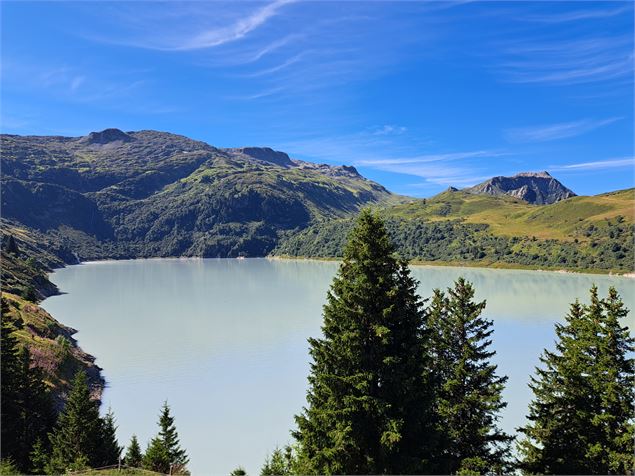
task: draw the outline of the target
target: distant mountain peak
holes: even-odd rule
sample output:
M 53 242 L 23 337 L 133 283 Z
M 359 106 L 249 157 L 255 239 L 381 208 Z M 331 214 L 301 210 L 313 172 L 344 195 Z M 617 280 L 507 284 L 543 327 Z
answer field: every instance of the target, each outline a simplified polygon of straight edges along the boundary
M 129 142 L 135 139 L 128 134 L 116 128 L 109 128 L 102 131 L 89 133 L 89 134 L 81 139 L 84 142 L 91 144 L 97 144 L 102 145 L 120 141 L 121 142 Z
M 522 172 L 515 175 L 514 177 L 529 177 L 548 178 L 552 178 L 552 176 L 546 171 L 542 171 L 540 172 Z
M 497 196 L 508 195 L 525 201 L 534 204 L 550 204 L 571 197 L 576 196 L 576 194 L 550 175 L 547 171 L 540 172 L 527 172 L 519 173 L 511 177 L 500 176 L 494 177 L 478 185 L 464 189 L 465 191 L 475 194 L 484 194 Z
M 250 158 L 266 162 L 285 167 L 290 167 L 295 165 L 294 163 L 286 153 L 274 150 L 268 147 L 244 147 L 238 148 L 227 149 L 228 152 L 250 157 Z

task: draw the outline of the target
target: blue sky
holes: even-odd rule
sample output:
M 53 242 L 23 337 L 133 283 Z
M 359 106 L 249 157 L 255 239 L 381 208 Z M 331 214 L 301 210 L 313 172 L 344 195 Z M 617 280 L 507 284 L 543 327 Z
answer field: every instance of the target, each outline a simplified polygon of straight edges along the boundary
M 354 164 L 366 176 L 382 183 L 396 193 L 428 197 L 450 186 L 464 187 L 492 176 L 545 169 L 579 194 L 592 194 L 634 186 L 633 113 L 633 3 L 629 1 L 504 2 L 448 1 L 353 2 L 276 0 L 267 2 L 52 2 L 2 1 L 2 95 L 1 128 L 5 133 L 77 136 L 112 126 L 125 130 L 156 129 L 179 133 L 222 147 L 261 145 L 282 150 L 299 159 L 336 164 Z

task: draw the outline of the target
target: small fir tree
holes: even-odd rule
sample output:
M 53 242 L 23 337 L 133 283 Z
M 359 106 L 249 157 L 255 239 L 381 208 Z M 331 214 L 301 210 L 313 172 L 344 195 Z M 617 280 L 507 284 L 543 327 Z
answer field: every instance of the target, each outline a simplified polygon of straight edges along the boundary
M 150 441 L 143 457 L 143 467 L 148 470 L 166 474 L 170 473 L 171 469 L 171 463 L 168 451 L 162 440 L 158 437 L 154 437 Z
M 170 409 L 166 401 L 162 408 L 159 423 L 159 434 L 154 438 L 150 442 L 144 458 L 144 466 L 152 470 L 162 472 L 169 472 L 171 467 L 172 474 L 186 472 L 186 466 L 189 461 L 185 450 L 181 448 L 174 420 L 170 413 Z
M 125 465 L 130 467 L 137 468 L 141 467 L 143 459 L 143 455 L 136 435 L 132 435 L 130 443 L 127 449 L 126 454 L 124 459 Z
M 79 469 L 89 466 L 98 466 L 100 462 L 100 444 L 102 440 L 102 422 L 99 416 L 98 402 L 92 399 L 90 393 L 86 375 L 83 371 L 79 371 L 75 376 L 64 410 L 59 416 L 58 420 L 50 439 L 52 450 L 49 472 L 60 473 L 71 468 Z
M 294 468 L 296 464 L 295 457 L 291 446 L 287 446 L 282 449 L 276 448 L 265 461 L 260 473 L 261 476 L 288 476 L 294 474 Z
M 116 433 L 115 416 L 110 408 L 102 420 L 101 425 L 101 441 L 99 451 L 100 449 L 101 457 L 100 466 L 106 466 L 118 464 L 121 455 L 122 449 L 119 445 L 116 438 Z
M 35 443 L 30 454 L 30 474 L 39 475 L 46 474 L 49 463 L 49 454 L 44 444 L 42 439 L 38 438 Z

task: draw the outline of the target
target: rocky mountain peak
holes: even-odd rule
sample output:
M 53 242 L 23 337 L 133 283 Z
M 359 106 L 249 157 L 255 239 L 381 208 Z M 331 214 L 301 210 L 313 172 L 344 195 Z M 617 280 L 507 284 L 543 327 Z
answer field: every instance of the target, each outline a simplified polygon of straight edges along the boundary
M 97 144 L 102 145 L 107 144 L 118 141 L 123 142 L 129 142 L 135 139 L 128 134 L 116 128 L 109 128 L 102 131 L 89 133 L 89 134 L 81 139 L 84 142 L 90 144 Z
M 249 157 L 250 158 L 266 162 L 285 167 L 291 167 L 295 165 L 294 163 L 286 153 L 274 150 L 268 147 L 244 147 L 240 148 L 226 149 L 231 154 L 236 154 Z
M 493 195 L 495 196 L 508 195 L 525 201 L 529 203 L 542 205 L 549 204 L 571 197 L 576 196 L 576 194 L 550 175 L 547 171 L 541 172 L 525 172 L 517 174 L 511 177 L 500 176 L 494 177 L 480 184 L 465 189 L 468 193 Z
M 546 171 L 543 171 L 539 172 L 522 172 L 515 175 L 514 177 L 526 177 L 547 178 L 554 178 Z

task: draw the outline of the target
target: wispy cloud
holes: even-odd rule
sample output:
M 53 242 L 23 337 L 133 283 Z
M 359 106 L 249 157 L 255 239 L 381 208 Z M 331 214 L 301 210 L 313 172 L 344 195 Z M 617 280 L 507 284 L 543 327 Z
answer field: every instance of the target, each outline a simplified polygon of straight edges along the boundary
M 226 27 L 204 31 L 168 49 L 179 50 L 190 50 L 214 47 L 243 38 L 249 33 L 265 23 L 271 18 L 275 16 L 280 8 L 295 1 L 296 0 L 275 0 L 247 16 Z
M 403 135 L 375 134 L 375 128 L 362 133 L 344 136 L 319 137 L 297 141 L 280 145 L 281 150 L 315 161 L 351 164 L 364 169 L 370 169 L 415 177 L 424 180 L 424 184 L 419 184 L 416 188 L 434 187 L 440 185 L 466 186 L 476 184 L 489 175 L 485 169 L 495 161 L 510 155 L 508 151 L 487 149 L 433 153 L 417 153 L 417 150 L 430 149 L 432 145 L 429 139 L 421 140 L 420 135 L 404 130 Z M 400 193 L 408 193 L 405 189 Z
M 355 162 L 355 165 L 380 166 L 406 165 L 415 164 L 419 164 L 435 162 L 447 162 L 465 159 L 474 158 L 498 157 L 508 155 L 508 153 L 498 151 L 478 150 L 479 151 L 460 152 L 437 154 L 420 155 L 412 157 L 390 158 L 359 160 Z
M 618 8 L 606 9 L 595 9 L 577 10 L 558 14 L 552 13 L 548 15 L 527 15 L 522 17 L 521 19 L 541 23 L 561 23 L 578 21 L 583 20 L 589 20 L 602 19 L 619 15 L 627 12 L 632 11 L 631 7 L 627 4 Z
M 597 120 L 585 119 L 576 121 L 553 124 L 510 129 L 505 132 L 505 136 L 512 142 L 541 142 L 567 138 L 575 137 L 613 123 L 622 118 L 609 118 L 602 120 Z
M 502 49 L 503 58 L 500 68 L 507 81 L 518 83 L 538 83 L 563 85 L 612 81 L 632 77 L 633 65 L 633 38 L 629 36 L 596 36 L 583 39 L 544 38 L 540 40 L 532 38 L 506 46 Z
M 125 34 L 116 37 L 99 35 L 95 33 L 87 34 L 86 38 L 100 42 L 163 51 L 187 51 L 209 49 L 241 40 L 276 16 L 281 8 L 299 0 L 274 0 L 248 12 L 244 12 L 244 4 L 237 2 L 233 5 L 240 5 L 240 11 L 234 13 L 233 18 L 227 18 L 227 12 L 223 11 L 222 19 L 218 17 L 220 10 L 202 2 L 203 7 L 193 3 L 184 8 L 179 4 L 175 9 L 166 8 L 148 11 L 143 4 L 141 8 L 135 8 L 134 12 L 127 11 L 122 20 L 128 28 Z M 270 43 L 268 48 L 262 48 L 252 56 L 251 61 L 256 61 L 261 57 L 284 45 L 285 41 Z M 222 25 L 210 26 L 214 23 L 218 24 L 222 20 Z M 131 16 L 135 17 L 136 21 L 130 21 Z
M 563 172 L 568 171 L 579 171 L 602 170 L 617 168 L 623 168 L 627 167 L 634 168 L 635 172 L 635 157 L 622 157 L 624 158 L 607 159 L 609 160 L 587 162 L 564 165 L 556 165 L 549 167 L 550 170 Z
M 383 135 L 387 135 L 402 134 L 407 131 L 407 127 L 390 124 L 387 124 L 375 129 L 372 133 L 379 136 Z

